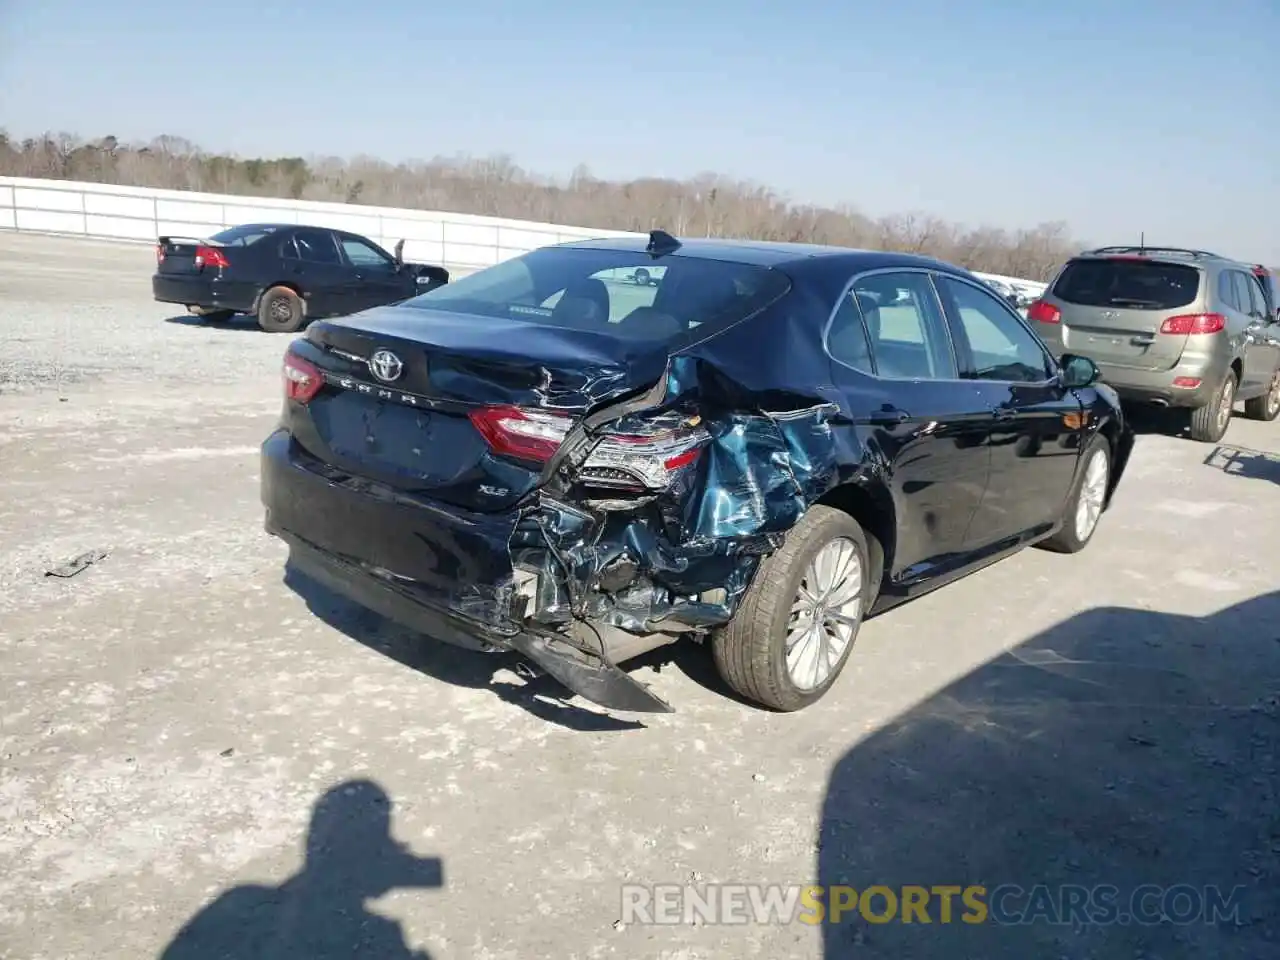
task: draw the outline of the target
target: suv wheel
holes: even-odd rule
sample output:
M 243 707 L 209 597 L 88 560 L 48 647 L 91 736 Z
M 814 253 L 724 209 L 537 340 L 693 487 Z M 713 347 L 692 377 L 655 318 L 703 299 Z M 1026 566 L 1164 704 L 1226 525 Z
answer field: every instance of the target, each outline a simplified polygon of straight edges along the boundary
M 870 554 L 863 529 L 849 514 L 831 507 L 819 505 L 810 508 L 788 535 L 783 547 L 762 562 L 732 621 L 713 636 L 712 648 L 718 671 L 727 684 L 740 695 L 774 710 L 795 711 L 816 702 L 830 689 L 848 661 L 870 596 Z
M 1264 395 L 1247 400 L 1244 405 L 1246 415 L 1252 419 L 1264 421 L 1273 421 L 1280 413 L 1280 368 L 1273 373 L 1268 390 Z
M 1211 401 L 1203 406 L 1192 410 L 1190 418 L 1190 434 L 1192 439 L 1201 442 L 1215 443 L 1221 440 L 1229 427 L 1235 400 L 1237 381 L 1234 371 L 1229 368 L 1219 391 Z
M 1110 445 L 1104 437 L 1095 434 L 1082 456 L 1080 471 L 1066 503 L 1060 531 L 1038 544 L 1043 548 L 1054 552 L 1073 553 L 1083 550 L 1093 536 L 1106 503 L 1106 497 L 1110 479 Z

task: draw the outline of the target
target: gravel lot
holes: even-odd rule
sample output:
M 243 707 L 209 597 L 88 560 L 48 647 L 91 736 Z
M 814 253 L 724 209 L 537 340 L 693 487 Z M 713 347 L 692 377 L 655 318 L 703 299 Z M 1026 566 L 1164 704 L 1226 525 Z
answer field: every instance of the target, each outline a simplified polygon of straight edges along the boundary
M 1087 552 L 1072 558 L 1032 550 L 867 624 L 845 680 L 818 708 L 780 717 L 742 706 L 724 694 L 699 647 L 636 668 L 679 712 L 641 721 L 555 698 L 553 687 L 517 677 L 509 663 L 435 646 L 282 576 L 285 551 L 261 531 L 256 450 L 278 412 L 278 361 L 287 341 L 247 324 L 209 329 L 149 300 L 150 249 L 0 234 L 0 958 L 217 957 L 173 940 L 184 924 L 220 896 L 202 922 L 240 945 L 265 936 L 281 956 L 353 956 L 458 958 L 823 957 L 1143 958 L 1275 956 L 1280 899 L 1280 815 L 1276 806 L 1280 624 L 1276 547 L 1280 533 L 1280 462 L 1248 456 L 1227 470 L 1209 448 L 1154 431 L 1141 437 L 1116 505 Z M 1243 887 L 1235 924 L 982 925 L 902 923 L 618 925 L 624 883 L 920 884 L 1116 885 L 1123 899 L 1139 884 Z M 1280 455 L 1280 426 L 1235 420 L 1229 442 Z M 69 580 L 43 576 L 48 566 L 95 548 L 109 555 Z

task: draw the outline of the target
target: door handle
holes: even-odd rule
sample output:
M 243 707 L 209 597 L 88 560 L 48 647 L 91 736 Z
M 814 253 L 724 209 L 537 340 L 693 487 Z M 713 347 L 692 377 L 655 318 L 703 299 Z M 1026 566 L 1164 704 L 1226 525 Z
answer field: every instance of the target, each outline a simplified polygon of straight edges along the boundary
M 870 422 L 876 425 L 895 425 L 907 422 L 910 418 L 909 413 L 887 404 L 871 415 Z

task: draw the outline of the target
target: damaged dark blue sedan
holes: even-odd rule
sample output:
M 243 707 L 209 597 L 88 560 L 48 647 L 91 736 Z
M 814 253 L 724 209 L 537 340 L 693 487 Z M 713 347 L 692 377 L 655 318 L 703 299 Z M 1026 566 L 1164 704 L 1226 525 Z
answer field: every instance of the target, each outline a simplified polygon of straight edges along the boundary
M 615 710 L 665 711 L 671 708 L 617 665 L 666 643 L 706 640 L 725 681 L 751 701 L 778 710 L 797 710 L 823 697 L 847 663 L 862 619 L 1033 544 L 1072 553 L 1088 544 L 1125 468 L 1135 439 L 1117 400 L 1086 357 L 1053 357 L 1018 314 L 968 271 L 918 256 L 791 244 L 678 239 L 658 230 L 647 238 L 588 241 L 538 249 L 394 306 L 312 324 L 285 354 L 283 420 L 262 446 L 262 492 L 268 531 L 289 543 L 291 563 L 343 596 L 436 639 L 480 651 L 518 651 L 577 694 Z

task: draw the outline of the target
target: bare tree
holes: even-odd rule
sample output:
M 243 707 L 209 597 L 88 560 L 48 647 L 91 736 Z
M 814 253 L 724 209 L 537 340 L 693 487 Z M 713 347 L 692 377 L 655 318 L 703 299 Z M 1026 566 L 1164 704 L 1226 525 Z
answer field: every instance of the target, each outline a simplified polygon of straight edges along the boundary
M 89 141 L 61 132 L 17 142 L 0 130 L 0 174 L 236 194 L 438 210 L 641 232 L 660 227 L 682 236 L 727 236 L 897 250 L 933 256 L 976 270 L 1046 281 L 1065 259 L 1080 249 L 1063 222 L 1046 223 L 1012 232 L 991 226 L 964 227 L 927 213 L 913 211 L 872 220 L 852 206 L 831 208 L 794 203 L 767 186 L 704 173 L 683 181 L 651 177 L 622 182 L 602 180 L 581 163 L 564 182 L 530 173 L 505 154 L 479 158 L 456 154 L 391 164 L 375 157 L 243 158 L 205 152 L 184 137 L 162 135 L 145 144 L 124 144 L 112 135 Z

